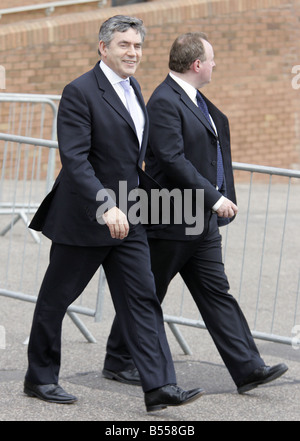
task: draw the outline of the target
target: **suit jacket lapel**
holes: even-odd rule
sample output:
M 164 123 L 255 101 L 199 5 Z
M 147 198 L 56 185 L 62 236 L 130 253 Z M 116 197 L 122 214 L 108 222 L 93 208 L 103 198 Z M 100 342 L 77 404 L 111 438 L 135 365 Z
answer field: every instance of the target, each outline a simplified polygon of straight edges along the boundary
M 96 76 L 98 84 L 99 89 L 103 91 L 103 99 L 119 114 L 120 114 L 132 128 L 135 132 L 135 128 L 132 120 L 127 110 L 120 99 L 112 86 L 100 68 L 98 62 L 94 68 L 94 72 Z
M 98 62 L 94 68 L 94 72 L 98 83 L 98 87 L 103 91 L 103 99 L 123 118 L 124 118 L 129 125 L 136 134 L 136 130 L 132 119 L 130 115 L 112 86 L 102 71 L 99 67 L 99 63 Z M 142 143 L 140 151 L 139 162 L 139 166 L 143 161 L 147 145 L 149 126 L 148 116 L 143 98 L 137 85 L 137 81 L 133 78 L 131 78 L 131 84 L 137 96 L 145 117 L 145 124 Z
M 207 129 L 215 135 L 215 133 L 211 126 L 207 120 L 203 113 L 192 101 L 182 88 L 168 75 L 165 81 L 178 93 L 180 94 L 181 98 L 181 99 L 184 103 L 196 116 Z

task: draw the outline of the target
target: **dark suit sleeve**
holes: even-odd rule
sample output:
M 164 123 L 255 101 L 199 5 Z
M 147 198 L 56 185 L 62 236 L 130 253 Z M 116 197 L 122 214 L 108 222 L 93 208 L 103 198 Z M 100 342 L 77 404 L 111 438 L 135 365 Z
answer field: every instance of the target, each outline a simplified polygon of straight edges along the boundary
M 58 113 L 58 122 L 57 127 L 59 151 L 64 172 L 66 175 L 72 192 L 76 193 L 80 199 L 84 201 L 87 213 L 94 218 L 100 203 L 95 200 L 99 189 L 107 195 L 107 204 L 109 208 L 116 205 L 114 201 L 105 190 L 99 179 L 95 176 L 95 172 L 89 160 L 89 156 L 92 144 L 91 112 L 84 95 L 80 89 L 71 83 L 64 89 L 62 96 Z
M 150 100 L 147 107 L 150 121 L 149 140 L 149 146 L 158 163 L 159 167 L 172 183 L 175 187 L 185 189 L 203 189 L 205 196 L 205 203 L 206 207 L 210 208 L 220 199 L 221 195 L 205 177 L 201 175 L 192 163 L 185 155 L 185 136 L 180 113 L 177 103 L 163 96 L 154 94 Z

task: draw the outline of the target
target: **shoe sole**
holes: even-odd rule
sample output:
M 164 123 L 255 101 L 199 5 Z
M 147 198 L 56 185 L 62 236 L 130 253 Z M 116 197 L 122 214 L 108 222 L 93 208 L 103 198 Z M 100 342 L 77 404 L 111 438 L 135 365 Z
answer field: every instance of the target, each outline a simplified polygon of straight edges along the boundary
M 249 391 L 261 385 L 263 385 L 275 380 L 284 374 L 288 369 L 287 367 L 285 368 L 280 370 L 269 377 L 263 380 L 259 380 L 255 382 L 247 384 L 238 388 L 238 393 L 241 394 Z
M 151 412 L 164 409 L 171 406 L 175 407 L 176 406 L 180 406 L 191 403 L 201 397 L 205 392 L 204 390 L 183 402 L 178 404 L 168 404 L 162 403 L 157 405 L 147 406 L 146 407 L 147 412 Z
M 111 373 L 107 371 L 103 371 L 102 374 L 103 377 L 107 379 L 120 382 L 124 384 L 132 385 L 137 386 L 141 386 L 141 382 L 139 381 L 133 382 L 135 381 L 126 380 L 116 374 Z
M 44 398 L 35 392 L 30 390 L 26 388 L 24 388 L 24 392 L 27 396 L 40 399 L 41 400 L 47 402 L 59 404 L 72 404 L 78 401 L 77 398 L 72 400 L 49 400 Z

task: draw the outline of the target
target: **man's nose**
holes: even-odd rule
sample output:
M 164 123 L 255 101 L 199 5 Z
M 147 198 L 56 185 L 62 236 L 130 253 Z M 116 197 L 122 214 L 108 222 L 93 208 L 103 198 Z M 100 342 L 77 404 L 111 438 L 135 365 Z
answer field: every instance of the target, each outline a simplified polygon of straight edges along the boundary
M 132 45 L 128 47 L 128 49 L 127 53 L 133 56 L 135 56 L 137 52 L 135 47 L 136 46 Z

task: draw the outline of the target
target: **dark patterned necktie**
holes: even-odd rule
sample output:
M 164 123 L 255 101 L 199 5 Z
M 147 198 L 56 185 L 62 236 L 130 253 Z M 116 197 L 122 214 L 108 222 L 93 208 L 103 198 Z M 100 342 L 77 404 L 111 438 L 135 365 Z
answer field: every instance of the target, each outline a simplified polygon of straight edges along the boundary
M 217 183 L 218 189 L 222 189 L 221 188 L 223 184 L 224 176 L 224 172 L 222 155 L 220 145 L 218 139 L 217 142 Z M 199 91 L 197 91 L 197 97 L 196 95 L 198 107 L 201 109 L 203 113 L 215 133 L 215 131 L 212 125 L 207 106 Z

